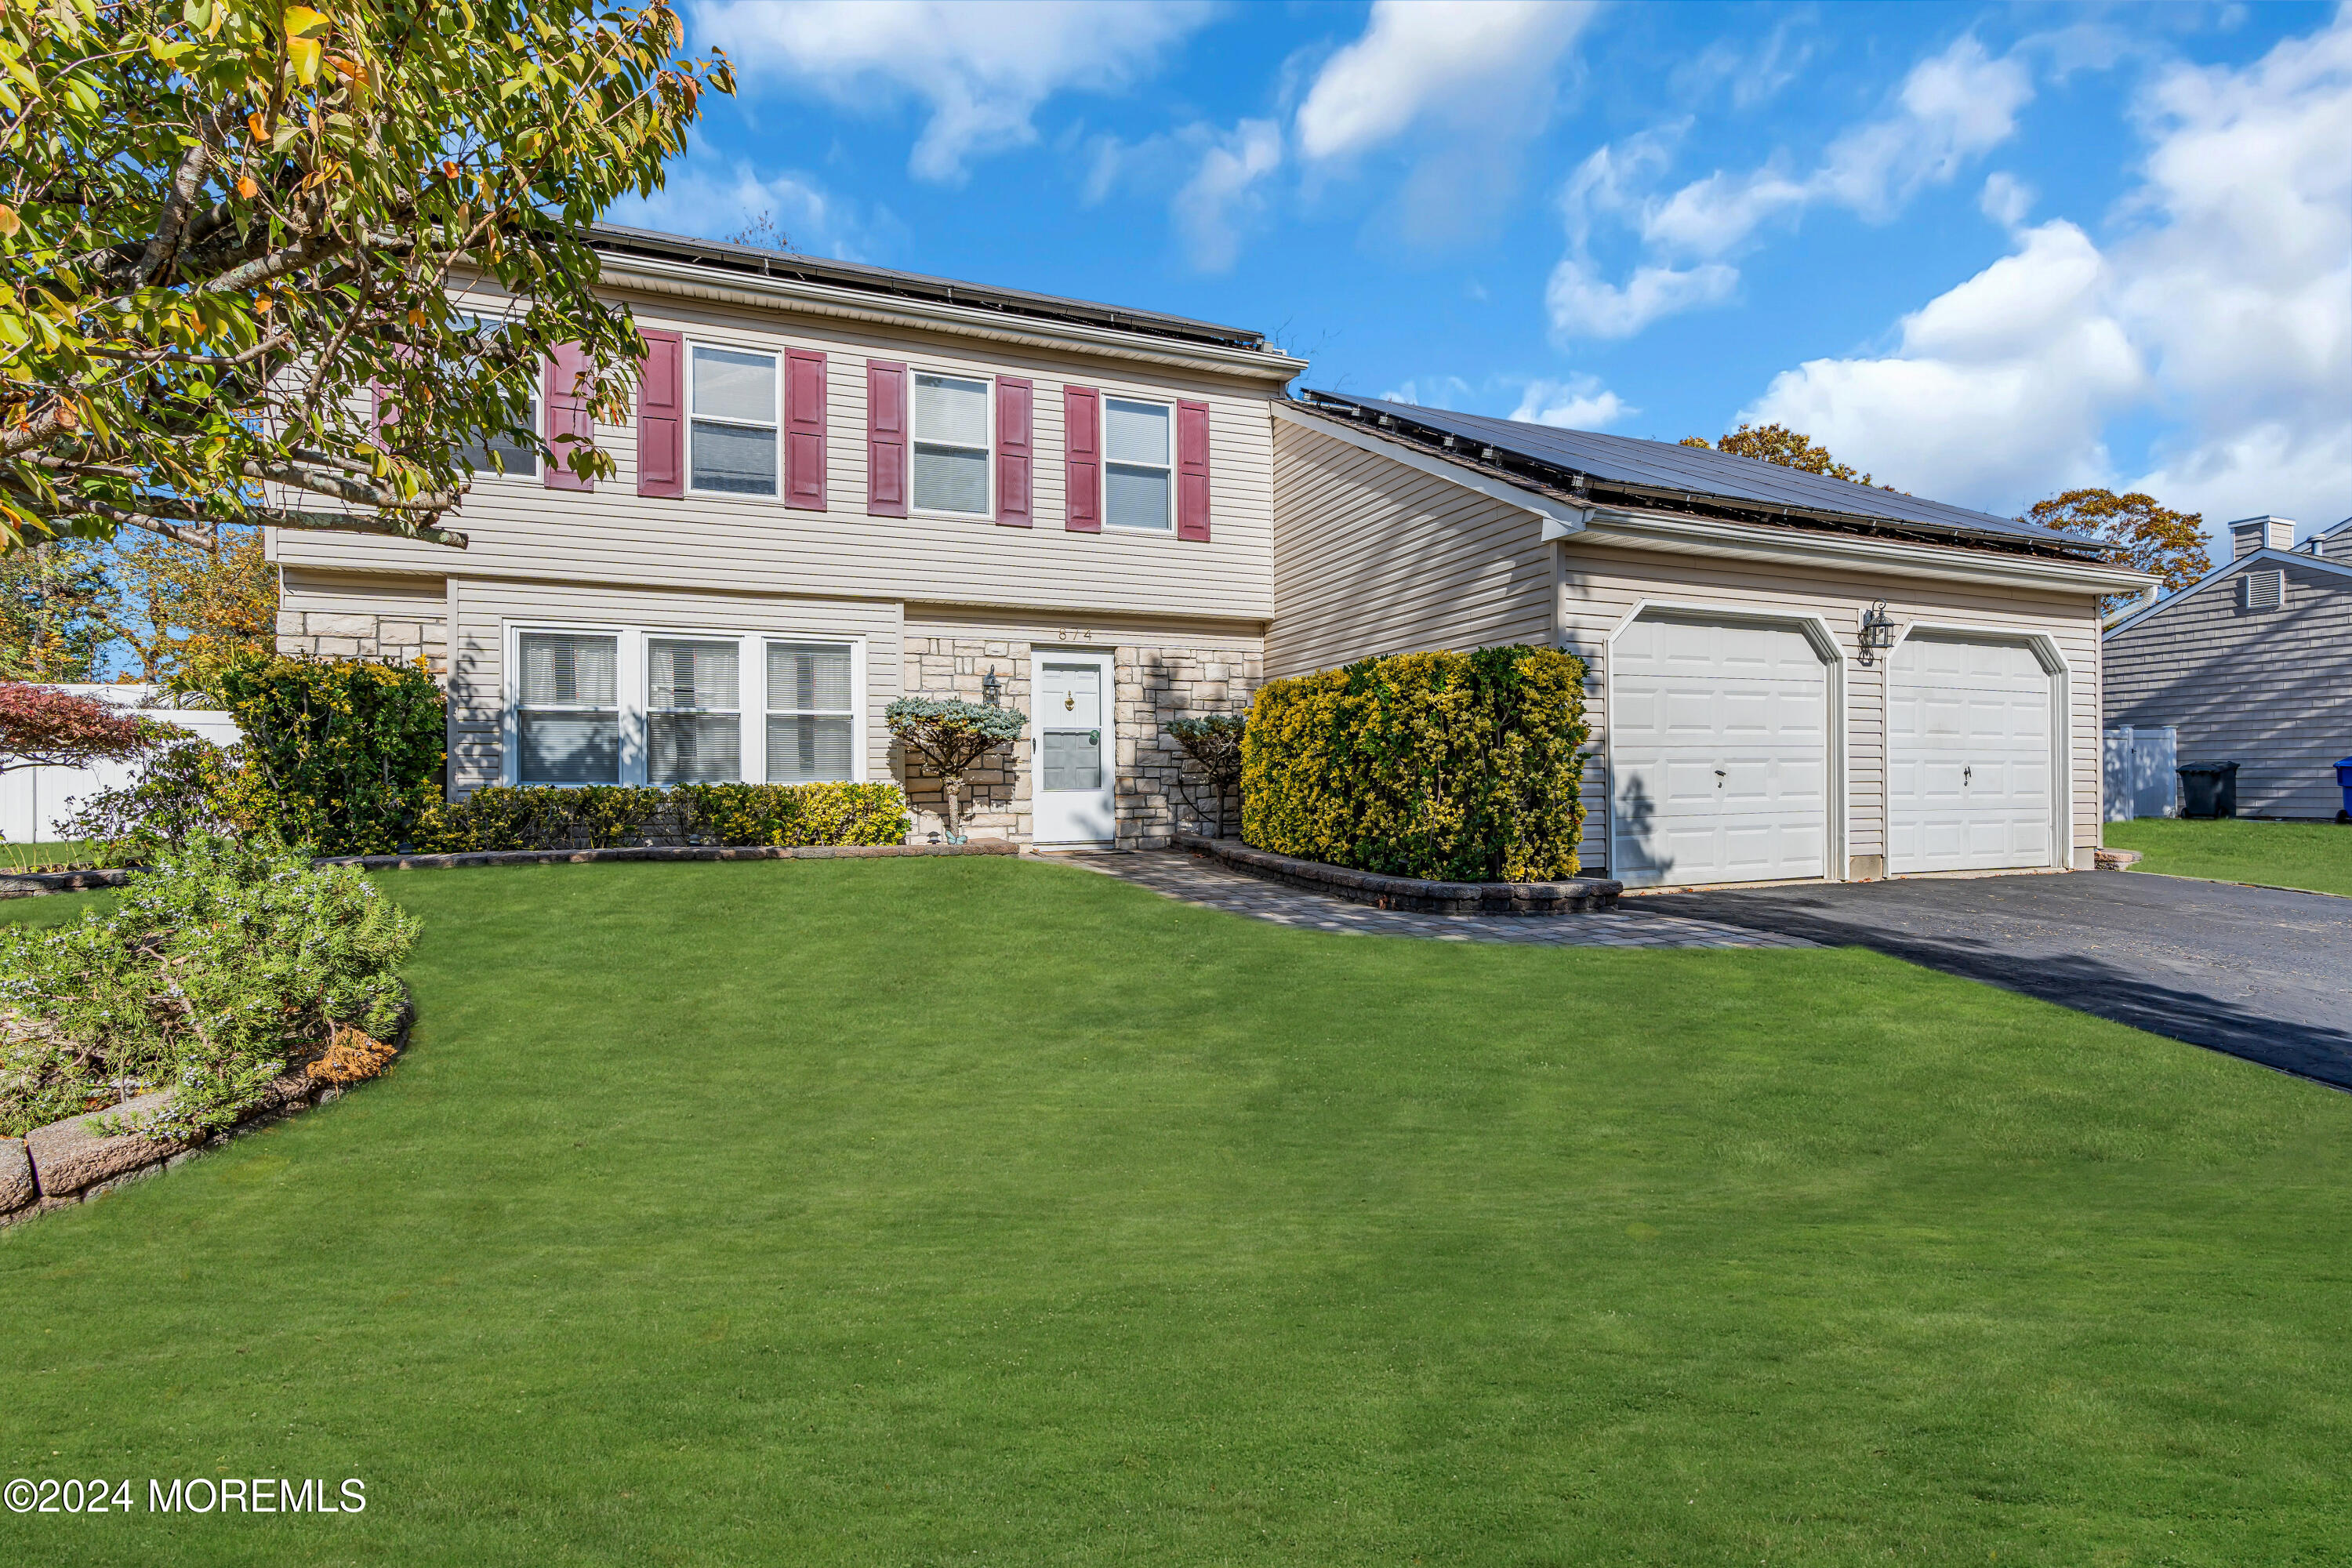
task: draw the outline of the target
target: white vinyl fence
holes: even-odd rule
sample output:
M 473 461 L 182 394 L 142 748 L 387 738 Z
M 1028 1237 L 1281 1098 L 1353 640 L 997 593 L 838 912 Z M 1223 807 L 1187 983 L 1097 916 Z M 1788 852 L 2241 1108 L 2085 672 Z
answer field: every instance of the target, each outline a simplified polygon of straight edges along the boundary
M 138 763 L 102 763 L 88 768 L 11 767 L 0 775 L 0 833 L 10 843 L 53 841 L 66 837 L 62 824 L 79 809 L 79 802 L 102 789 L 118 787 L 134 781 L 142 769 Z M 121 709 L 135 710 L 226 748 L 241 739 L 233 716 L 225 711 L 173 709 L 156 705 L 167 700 L 158 687 L 148 685 L 67 685 L 55 688 L 74 695 L 93 698 Z
M 2174 816 L 2179 815 L 2177 730 L 2172 727 L 2124 727 L 2104 731 L 2104 789 L 2106 821 L 2125 821 L 2138 817 Z

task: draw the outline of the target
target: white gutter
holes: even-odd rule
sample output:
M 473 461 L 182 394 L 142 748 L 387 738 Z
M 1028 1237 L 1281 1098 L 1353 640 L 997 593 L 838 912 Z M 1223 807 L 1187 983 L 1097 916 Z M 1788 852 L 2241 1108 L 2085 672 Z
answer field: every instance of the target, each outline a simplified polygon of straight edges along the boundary
M 2106 594 L 2138 592 L 2158 580 L 2140 571 L 2094 563 L 1690 517 L 1603 507 L 1596 509 L 1583 535 L 1584 542 L 1691 554 L 1739 557 L 1790 564 L 2012 587 Z
M 1542 538 L 1547 542 L 1570 537 L 1585 530 L 1593 509 L 1556 499 L 1370 433 L 1347 421 L 1334 418 L 1284 400 L 1270 405 L 1278 418 L 1527 511 L 1542 522 Z
M 600 258 L 605 282 L 656 294 L 767 309 L 785 308 L 804 313 L 886 325 L 938 331 L 1031 347 L 1099 354 L 1281 384 L 1307 368 L 1307 362 L 1272 352 L 1244 350 L 940 302 L 903 299 L 855 289 L 793 279 L 764 278 L 654 258 L 604 254 Z

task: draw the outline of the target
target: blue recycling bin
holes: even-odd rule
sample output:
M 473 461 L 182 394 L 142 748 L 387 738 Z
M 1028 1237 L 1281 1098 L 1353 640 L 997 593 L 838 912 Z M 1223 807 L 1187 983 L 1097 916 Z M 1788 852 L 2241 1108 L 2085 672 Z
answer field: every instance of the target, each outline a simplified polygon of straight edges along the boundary
M 2335 766 L 2336 781 L 2342 793 L 2343 802 L 2336 819 L 2338 824 L 2352 824 L 2352 758 L 2338 760 Z

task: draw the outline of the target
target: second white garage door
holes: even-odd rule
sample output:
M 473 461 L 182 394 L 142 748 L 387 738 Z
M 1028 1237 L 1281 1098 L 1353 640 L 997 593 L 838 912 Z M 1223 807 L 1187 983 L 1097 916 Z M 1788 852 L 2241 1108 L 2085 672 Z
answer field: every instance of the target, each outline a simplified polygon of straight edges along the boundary
M 2023 644 L 1940 634 L 1914 634 L 1896 649 L 1889 668 L 1888 868 L 1892 873 L 2032 868 L 2053 864 L 2053 677 Z
M 1675 615 L 1652 615 L 1638 619 L 1615 640 L 1610 657 L 1607 717 L 1612 769 L 1612 876 L 1635 887 L 1817 878 L 1827 874 L 1830 801 L 1829 685 L 1825 666 L 1804 633 L 1789 626 L 1718 622 Z

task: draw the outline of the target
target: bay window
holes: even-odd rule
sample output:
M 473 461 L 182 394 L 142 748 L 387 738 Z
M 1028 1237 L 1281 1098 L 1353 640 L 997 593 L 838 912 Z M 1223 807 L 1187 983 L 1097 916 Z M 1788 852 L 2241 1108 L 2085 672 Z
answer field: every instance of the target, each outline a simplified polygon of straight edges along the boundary
M 989 383 L 984 380 L 919 372 L 914 376 L 911 502 L 916 510 L 974 516 L 991 514 Z

